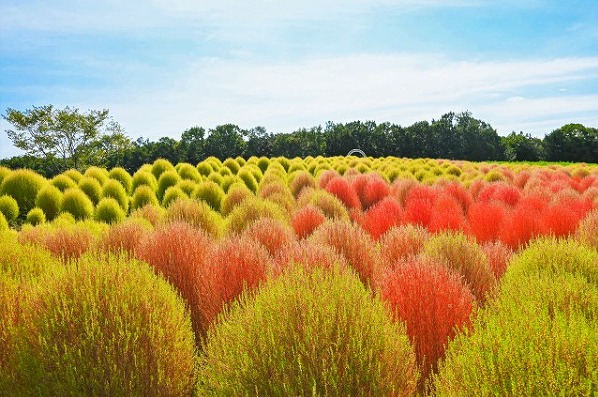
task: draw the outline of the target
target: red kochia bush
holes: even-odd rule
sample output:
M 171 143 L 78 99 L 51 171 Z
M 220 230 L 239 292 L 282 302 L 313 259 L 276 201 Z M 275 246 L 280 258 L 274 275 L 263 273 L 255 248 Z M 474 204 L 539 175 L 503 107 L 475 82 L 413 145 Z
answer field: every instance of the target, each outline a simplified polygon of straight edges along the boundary
M 321 224 L 326 220 L 326 217 L 321 209 L 313 205 L 307 205 L 295 211 L 295 212 L 292 216 L 292 225 L 296 235 L 300 238 L 304 238 L 308 236 Z
M 274 259 L 274 274 L 276 277 L 289 268 L 293 268 L 293 265 L 300 265 L 309 268 L 315 267 L 332 268 L 336 265 L 343 267 L 347 267 L 347 262 L 343 255 L 339 253 L 331 246 L 310 240 L 301 240 L 285 247 L 277 253 Z
M 387 182 L 377 173 L 370 173 L 366 174 L 359 174 L 352 179 L 351 184 L 359 198 L 363 209 L 368 209 L 389 195 L 390 191 L 390 188 Z
M 191 225 L 181 222 L 174 222 L 160 227 L 148 235 L 140 244 L 138 248 L 138 257 L 150 264 L 170 282 L 180 293 L 190 308 L 193 327 L 197 338 L 201 337 L 208 327 L 208 322 L 201 310 L 202 298 L 198 283 L 202 276 L 202 270 L 207 259 L 213 249 L 212 240 L 203 230 L 194 229 Z
M 390 197 L 386 197 L 380 201 L 367 211 L 361 219 L 360 225 L 371 235 L 373 239 L 377 240 L 392 227 L 400 224 L 404 222 L 404 211 L 398 201 L 394 198 Z
M 407 327 L 407 333 L 415 349 L 417 361 L 423 374 L 419 384 L 422 391 L 425 382 L 431 372 L 437 371 L 438 360 L 443 357 L 447 344 L 455 335 L 458 329 L 468 325 L 474 302 L 474 298 L 470 291 L 461 281 L 460 277 L 448 269 L 439 259 L 435 260 L 425 256 L 419 256 L 408 258 L 398 264 L 393 272 L 387 275 L 381 286 L 380 295 L 383 300 L 388 302 L 397 320 L 404 321 Z
M 359 198 L 357 194 L 349 183 L 345 178 L 337 177 L 330 180 L 327 184 L 325 190 L 332 194 L 342 201 L 345 206 L 348 210 L 355 209 L 361 209 L 361 203 Z
M 429 230 L 432 232 L 438 232 L 446 230 L 463 231 L 466 227 L 466 222 L 461 205 L 451 196 L 446 194 L 442 194 L 435 200 L 430 219 Z
M 201 270 L 196 281 L 200 296 L 199 309 L 206 327 L 210 325 L 225 306 L 230 303 L 240 295 L 243 290 L 255 288 L 265 280 L 271 266 L 271 259 L 265 248 L 257 242 L 245 237 L 231 236 L 221 241 L 209 254 L 202 264 Z
M 546 201 L 543 197 L 533 196 L 521 200 L 505 219 L 499 236 L 501 241 L 514 250 L 525 244 L 534 237 L 540 234 L 541 228 L 541 215 L 547 206 Z
M 285 246 L 291 244 L 296 239 L 292 229 L 286 224 L 278 220 L 270 218 L 261 218 L 252 223 L 248 228 L 243 231 L 242 235 L 248 239 L 253 240 L 264 247 L 270 255 L 274 255 Z
M 369 283 L 377 268 L 379 259 L 375 247 L 373 240 L 359 226 L 342 221 L 326 222 L 315 230 L 310 238 L 317 242 L 329 245 L 345 257 L 349 265 L 355 269 L 361 279 L 365 284 Z
M 504 204 L 497 202 L 491 202 L 479 201 L 470 205 L 467 216 L 469 225 L 467 227 L 479 243 L 494 241 L 498 239 L 502 226 L 505 221 L 507 214 L 507 210 Z

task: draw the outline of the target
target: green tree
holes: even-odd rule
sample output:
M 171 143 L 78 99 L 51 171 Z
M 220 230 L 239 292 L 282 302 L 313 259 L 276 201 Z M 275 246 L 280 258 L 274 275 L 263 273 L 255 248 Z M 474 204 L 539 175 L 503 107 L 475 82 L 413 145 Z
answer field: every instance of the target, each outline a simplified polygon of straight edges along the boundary
M 598 129 L 587 127 L 581 124 L 567 124 L 546 135 L 544 141 L 546 150 L 547 160 L 554 161 L 586 162 L 598 163 Z
M 517 133 L 514 132 L 501 139 L 504 150 L 504 156 L 507 161 L 538 161 L 544 159 L 543 148 L 543 144 L 541 140 L 537 138 L 533 138 L 530 134 L 525 134 L 522 132 Z
M 179 158 L 180 156 L 181 161 L 187 162 L 195 165 L 205 158 L 204 150 L 205 140 L 205 129 L 196 125 L 186 130 L 182 133 L 178 148 L 180 153 Z
M 16 147 L 25 151 L 27 155 L 43 158 L 57 172 L 69 168 L 82 169 L 106 158 L 107 153 L 102 151 L 111 148 L 113 143 L 120 142 L 127 139 L 121 127 L 109 117 L 108 110 L 91 110 L 87 113 L 80 113 L 78 109 L 67 107 L 63 109 L 56 109 L 51 105 L 45 105 L 22 111 L 9 108 L 3 118 L 13 125 L 13 129 L 5 130 L 8 136 Z
M 243 138 L 246 132 L 240 129 L 237 125 L 231 124 L 227 124 L 223 125 L 220 125 L 209 131 L 210 133 L 205 142 L 205 153 L 207 157 L 214 156 L 222 160 L 229 158 L 234 158 L 243 154 L 246 144 Z

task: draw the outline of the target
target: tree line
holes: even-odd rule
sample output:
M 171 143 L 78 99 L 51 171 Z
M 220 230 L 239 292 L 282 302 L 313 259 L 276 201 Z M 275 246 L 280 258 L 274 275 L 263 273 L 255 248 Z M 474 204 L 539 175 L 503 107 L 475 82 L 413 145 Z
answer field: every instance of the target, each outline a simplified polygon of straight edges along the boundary
M 52 104 L 23 111 L 8 109 L 4 117 L 14 128 L 6 131 L 13 144 L 27 153 L 21 156 L 0 160 L 0 165 L 16 168 L 30 168 L 45 176 L 50 177 L 70 168 L 83 169 L 93 165 L 111 168 L 119 166 L 131 172 L 159 158 L 165 158 L 173 163 L 184 162 L 195 164 L 212 155 L 221 159 L 240 156 L 293 157 L 346 155 L 351 149 L 360 149 L 372 157 L 391 156 L 413 158 L 439 158 L 475 161 L 550 161 L 598 163 L 598 129 L 578 124 L 567 124 L 549 133 L 542 139 L 520 132 L 501 137 L 491 125 L 473 117 L 470 112 L 446 113 L 437 120 L 417 122 L 406 127 L 387 122 L 359 121 L 344 123 L 329 122 L 322 126 L 301 129 L 288 133 L 270 133 L 263 126 L 247 130 L 233 124 L 220 125 L 208 130 L 198 126 L 183 131 L 179 140 L 167 136 L 155 141 L 143 138 L 131 141 L 119 124 L 110 118 L 107 110 L 80 113 L 76 108 L 55 109 Z

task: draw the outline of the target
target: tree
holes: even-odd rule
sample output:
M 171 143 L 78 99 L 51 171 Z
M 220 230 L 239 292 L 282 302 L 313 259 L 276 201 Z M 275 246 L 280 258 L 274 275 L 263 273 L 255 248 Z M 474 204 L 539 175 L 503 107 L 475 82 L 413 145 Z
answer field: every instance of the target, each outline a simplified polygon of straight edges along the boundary
M 109 117 L 108 110 L 92 110 L 84 114 L 75 108 L 55 109 L 51 104 L 22 111 L 9 108 L 3 118 L 13 125 L 14 129 L 6 130 L 8 136 L 16 147 L 23 150 L 30 156 L 42 157 L 58 172 L 65 167 L 69 168 L 82 169 L 106 158 L 108 154 L 100 151 L 110 150 L 113 143 L 121 149 L 121 143 L 128 140 L 121 127 Z
M 587 127 L 581 124 L 567 124 L 546 135 L 544 141 L 547 154 L 547 160 L 552 161 L 587 162 L 595 163 L 598 162 L 598 129 Z
M 246 143 L 243 139 L 245 132 L 236 125 L 230 124 L 226 124 L 218 126 L 211 130 L 209 135 L 205 141 L 205 152 L 206 156 L 214 156 L 222 160 L 230 157 L 233 158 L 240 156 L 244 153 Z
M 205 134 L 205 129 L 197 125 L 186 130 L 182 133 L 179 148 L 180 156 L 181 160 L 195 165 L 205 158 L 204 152 Z
M 513 132 L 507 136 L 502 138 L 502 144 L 504 148 L 504 153 L 506 161 L 538 161 L 543 159 L 543 149 L 542 142 L 539 138 L 534 138 L 529 134 L 525 134 L 522 132 L 517 133 Z

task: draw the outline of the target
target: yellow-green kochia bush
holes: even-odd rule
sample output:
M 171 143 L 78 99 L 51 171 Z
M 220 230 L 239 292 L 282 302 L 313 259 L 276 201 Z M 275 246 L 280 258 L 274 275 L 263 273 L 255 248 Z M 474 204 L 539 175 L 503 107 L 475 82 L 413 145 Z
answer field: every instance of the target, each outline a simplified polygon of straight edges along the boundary
M 129 205 L 129 198 L 126 190 L 121 183 L 114 179 L 110 179 L 102 186 L 102 198 L 112 198 L 116 200 L 125 213 L 129 212 L 128 211 Z
M 109 197 L 106 197 L 101 199 L 97 206 L 95 210 L 95 220 L 103 222 L 110 224 L 124 221 L 126 218 L 126 214 L 117 201 L 113 198 Z
M 354 273 L 337 267 L 330 269 L 315 268 L 311 270 L 298 266 L 278 278 L 270 281 L 253 294 L 245 294 L 220 316 L 219 322 L 209 330 L 200 360 L 198 396 L 409 396 L 414 395 L 417 379 L 417 373 L 413 349 L 409 343 L 404 326 L 393 321 L 389 312 L 365 287 Z
M 131 206 L 133 210 L 136 209 L 141 208 L 147 205 L 153 205 L 158 206 L 159 202 L 156 196 L 154 190 L 150 186 L 144 185 L 139 185 L 135 190 L 132 197 Z
M 593 396 L 598 394 L 598 285 L 598 252 L 571 240 L 553 240 L 548 239 L 535 242 L 513 259 L 502 279 L 499 293 L 479 314 L 474 322 L 472 331 L 466 331 L 449 344 L 445 360 L 434 382 L 437 396 L 523 396 L 560 395 Z
M 218 184 L 209 180 L 202 183 L 198 184 L 193 192 L 191 197 L 195 199 L 204 201 L 213 209 L 218 212 L 222 211 L 221 210 L 221 204 L 224 199 L 225 195 L 224 191 L 219 184 Z
M 169 187 L 174 186 L 182 179 L 177 172 L 173 169 L 174 170 L 165 171 L 161 174 L 158 180 L 156 194 L 159 200 L 163 199 L 165 192 Z
M 94 213 L 94 206 L 92 202 L 82 190 L 77 188 L 66 189 L 63 195 L 60 208 L 61 212 L 67 212 L 73 215 L 76 220 L 81 220 L 93 217 Z
M 31 210 L 28 213 L 26 217 L 26 223 L 30 224 L 34 226 L 41 224 L 46 222 L 46 217 L 44 212 L 41 208 L 37 207 L 36 207 Z
M 7 220 L 3 213 L 0 212 L 0 232 L 3 231 L 7 230 L 9 229 L 9 225 Z
M 17 201 L 20 211 L 20 215 L 25 216 L 29 210 L 35 207 L 35 199 L 39 190 L 47 184 L 47 180 L 43 177 L 33 171 L 25 169 L 20 169 L 12 172 L 4 178 L 0 187 L 0 194 L 12 196 Z
M 12 390 L 15 395 L 56 396 L 191 396 L 195 385 L 196 351 L 189 315 L 180 296 L 165 280 L 155 274 L 146 263 L 110 256 L 99 259 L 85 256 L 77 263 L 47 276 L 38 294 L 29 294 L 23 303 L 23 323 L 17 331 L 17 363 L 15 369 L 17 384 Z
M 132 177 L 124 168 L 120 167 L 116 167 L 111 169 L 108 175 L 110 179 L 114 179 L 121 183 L 127 193 L 131 192 L 132 182 Z
M 2 195 L 0 198 L 0 212 L 4 215 L 6 220 L 10 222 L 14 222 L 18 218 L 19 212 L 19 207 L 17 202 L 12 196 L 6 195 Z
M 94 205 L 98 203 L 102 196 L 102 187 L 99 181 L 95 178 L 85 176 L 85 177 L 81 178 L 78 183 L 78 187 L 87 195 L 94 204 Z
M 54 185 L 48 184 L 39 191 L 36 197 L 35 202 L 36 207 L 42 209 L 45 215 L 48 220 L 53 220 L 59 214 L 60 210 L 60 206 L 62 198 L 62 192 L 56 187 Z M 94 179 L 88 178 L 92 180 L 97 183 Z

